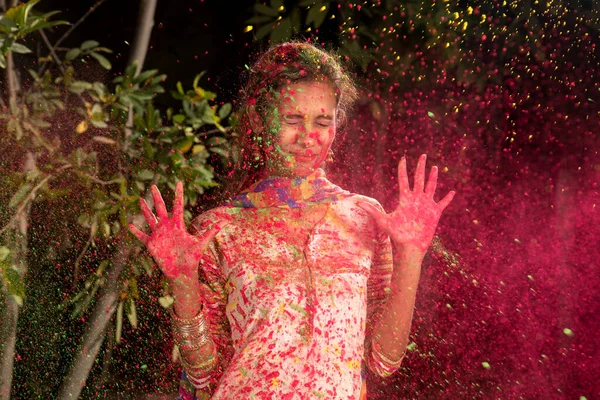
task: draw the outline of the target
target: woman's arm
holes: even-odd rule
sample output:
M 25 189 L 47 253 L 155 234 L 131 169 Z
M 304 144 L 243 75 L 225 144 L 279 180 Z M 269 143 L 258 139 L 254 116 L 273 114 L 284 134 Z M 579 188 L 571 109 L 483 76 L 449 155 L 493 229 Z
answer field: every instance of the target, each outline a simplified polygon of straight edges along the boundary
M 393 249 L 393 270 L 390 283 L 390 292 L 386 302 L 376 316 L 372 334 L 370 352 L 366 356 L 371 369 L 383 376 L 389 375 L 399 367 L 406 350 L 415 302 L 416 292 L 420 277 L 421 263 L 434 235 L 441 214 L 454 197 L 454 192 L 449 192 L 443 199 L 436 203 L 434 199 L 438 173 L 437 167 L 432 168 L 426 183 L 425 172 L 426 156 L 422 154 L 417 164 L 414 181 L 414 188 L 410 190 L 405 157 L 401 159 L 398 168 L 399 200 L 398 205 L 392 213 L 388 214 L 368 202 L 361 202 L 357 204 L 372 216 L 378 228 L 389 236 Z
M 185 320 L 190 320 L 199 315 L 202 311 L 202 293 L 200 284 L 198 278 L 183 276 L 171 282 L 171 288 L 174 299 L 173 307 L 175 315 L 179 318 Z M 179 352 L 187 364 L 194 365 L 201 363 L 213 355 L 215 345 L 209 333 L 207 343 L 195 350 L 184 349 Z
M 393 246 L 393 271 L 390 283 L 390 293 L 386 302 L 374 319 L 376 322 L 373 328 L 371 340 L 372 349 L 382 354 L 387 358 L 396 362 L 400 362 L 406 352 L 416 297 L 416 292 L 420 277 L 421 265 L 424 255 L 421 249 L 397 246 Z
M 195 235 L 190 234 L 186 228 L 183 217 L 184 203 L 182 182 L 177 182 L 172 213 L 170 217 L 157 186 L 152 186 L 151 190 L 156 216 L 152 211 L 144 199 L 140 199 L 140 208 L 151 230 L 149 235 L 130 224 L 130 231 L 142 241 L 170 283 L 175 299 L 172 318 L 175 340 L 179 347 L 185 369 L 194 387 L 202 388 L 208 385 L 211 373 L 217 363 L 215 347 L 207 321 L 202 313 L 203 294 L 199 279 L 198 266 L 211 242 L 226 222 L 218 221 L 205 230 Z

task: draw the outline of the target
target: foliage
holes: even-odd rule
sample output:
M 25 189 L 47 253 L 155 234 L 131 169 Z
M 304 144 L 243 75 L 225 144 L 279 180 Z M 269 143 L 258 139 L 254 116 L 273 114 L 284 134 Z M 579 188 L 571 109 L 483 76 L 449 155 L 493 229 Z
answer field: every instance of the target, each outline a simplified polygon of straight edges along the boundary
M 60 12 L 58 11 L 53 11 L 42 15 L 38 15 L 33 12 L 33 7 L 41 0 L 32 0 L 17 6 L 8 10 L 5 14 L 0 16 L 0 67 L 4 69 L 6 61 L 6 55 L 10 52 L 25 54 L 32 52 L 29 48 L 22 44 L 17 42 L 18 41 L 37 31 L 59 25 L 67 24 L 67 21 L 48 21 L 53 16 Z
M 156 95 L 165 92 L 163 85 L 167 77 L 156 70 L 145 70 L 136 76 L 136 64 L 130 65 L 110 83 L 89 80 L 80 73 L 81 67 L 94 61 L 107 71 L 113 67 L 105 55 L 112 51 L 89 39 L 73 49 L 48 48 L 52 57 L 43 58 L 50 63 L 28 71 L 31 76 L 12 107 L 0 110 L 0 148 L 10 156 L 0 164 L 0 168 L 11 194 L 7 207 L 1 207 L 8 214 L 7 223 L 0 227 L 0 234 L 5 235 L 15 227 L 16 221 L 33 202 L 46 202 L 50 207 L 57 202 L 79 204 L 78 224 L 88 233 L 79 255 L 72 265 L 75 283 L 79 283 L 80 265 L 90 247 L 106 246 L 104 254 L 110 254 L 110 243 L 125 240 L 124 230 L 139 212 L 138 202 L 152 184 L 162 189 L 173 188 L 178 180 L 185 182 L 185 197 L 188 205 L 195 205 L 204 189 L 215 186 L 213 171 L 207 160 L 212 152 L 224 161 L 228 158 L 226 121 L 231 111 L 231 104 L 214 105 L 215 94 L 204 90 L 199 85 L 202 74 L 198 75 L 188 91 L 179 81 L 172 96 L 180 101 L 181 109 L 156 109 L 153 102 Z M 48 20 L 56 11 L 35 17 L 30 10 L 39 0 L 33 0 L 8 11 L 0 21 L 0 39 L 4 55 L 10 52 L 29 53 L 33 33 L 65 22 Z M 131 258 L 124 277 L 125 285 L 117 318 L 121 322 L 124 310 L 132 326 L 137 326 L 136 300 L 140 297 L 136 282 L 141 274 L 152 275 L 154 266 L 150 258 L 143 255 Z M 73 318 L 85 313 L 99 289 L 105 282 L 105 270 L 110 267 L 111 260 L 90 258 L 95 266 L 79 292 L 66 299 L 62 307 L 71 307 Z M 25 284 L 9 263 L 8 246 L 0 248 L 3 283 L 17 300 L 23 299 Z M 36 164 L 28 171 L 23 173 L 22 166 L 26 154 L 31 154 Z M 127 126 L 130 107 L 133 111 L 133 123 Z M 72 230 L 72 242 L 77 242 L 78 230 Z M 135 256 L 141 252 L 139 244 L 133 244 Z M 117 338 L 122 334 L 118 323 Z M 187 211 L 185 216 L 189 222 L 191 214 Z

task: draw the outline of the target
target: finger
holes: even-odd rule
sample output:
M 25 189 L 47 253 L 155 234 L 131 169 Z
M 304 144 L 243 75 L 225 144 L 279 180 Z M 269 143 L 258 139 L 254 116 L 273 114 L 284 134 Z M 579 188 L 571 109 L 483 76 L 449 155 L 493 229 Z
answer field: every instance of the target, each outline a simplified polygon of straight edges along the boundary
M 455 196 L 455 192 L 454 191 L 450 191 L 444 198 L 437 203 L 441 211 L 442 211 L 447 207 L 454 197 Z
M 159 220 L 168 219 L 168 215 L 164 201 L 161 194 L 156 185 L 152 185 L 151 190 L 155 208 L 156 214 Z
M 425 193 L 429 195 L 429 197 L 433 198 L 436 188 L 437 184 L 438 172 L 438 168 L 435 166 L 431 169 L 428 180 L 425 187 Z
M 365 202 L 360 201 L 355 204 L 366 212 L 374 219 L 378 227 L 383 230 L 387 230 L 387 222 L 385 218 L 386 215 L 370 204 Z
M 151 230 L 154 230 L 157 224 L 157 222 L 156 218 L 152 212 L 151 212 L 150 208 L 146 202 L 143 198 L 140 198 L 140 208 L 143 215 Z
M 138 239 L 146 245 L 147 244 L 149 240 L 149 236 L 140 230 L 134 225 L 133 224 L 129 224 L 129 229 L 131 233 L 135 235 Z
M 183 217 L 184 203 L 184 199 L 183 192 L 184 194 L 183 183 L 179 180 L 176 185 L 175 194 L 175 198 L 173 204 L 172 218 L 179 224 L 183 227 Z
M 426 155 L 424 154 L 419 157 L 415 173 L 414 186 L 414 192 L 423 192 L 424 188 L 425 175 L 426 171 L 425 172 L 426 160 Z
M 406 162 L 406 158 L 402 157 L 399 163 L 398 168 L 398 180 L 399 190 L 400 196 L 409 192 L 410 188 L 408 178 Z
M 225 220 L 219 220 L 210 228 L 208 229 L 200 235 L 200 239 L 206 244 L 213 240 L 216 235 L 225 227 L 230 224 L 229 223 L 229 222 Z

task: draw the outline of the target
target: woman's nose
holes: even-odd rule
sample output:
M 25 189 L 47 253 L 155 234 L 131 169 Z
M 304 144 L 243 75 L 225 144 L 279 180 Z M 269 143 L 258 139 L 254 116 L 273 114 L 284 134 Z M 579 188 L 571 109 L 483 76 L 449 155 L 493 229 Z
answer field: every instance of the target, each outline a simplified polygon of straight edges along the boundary
M 307 127 L 300 132 L 298 136 L 298 143 L 304 147 L 307 148 L 314 146 L 317 142 L 318 137 L 317 139 L 318 132 L 317 134 L 316 130 L 311 130 Z

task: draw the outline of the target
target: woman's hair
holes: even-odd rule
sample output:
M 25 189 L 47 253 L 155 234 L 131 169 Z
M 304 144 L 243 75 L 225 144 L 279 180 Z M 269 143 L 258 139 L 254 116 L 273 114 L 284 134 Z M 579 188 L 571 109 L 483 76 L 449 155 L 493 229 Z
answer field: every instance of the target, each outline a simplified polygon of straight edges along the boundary
M 231 196 L 248 187 L 263 177 L 267 157 L 274 148 L 273 135 L 275 134 L 273 120 L 277 118 L 277 108 L 281 89 L 287 85 L 302 82 L 323 82 L 331 85 L 337 100 L 337 124 L 342 125 L 350 108 L 357 97 L 357 90 L 351 78 L 333 54 L 306 42 L 287 42 L 275 46 L 264 52 L 248 70 L 246 83 L 242 89 L 234 115 L 235 122 L 233 126 L 235 137 L 232 150 L 235 161 L 223 194 L 226 197 Z M 256 124 L 258 116 L 260 123 Z

